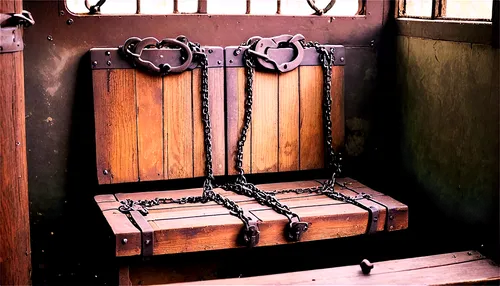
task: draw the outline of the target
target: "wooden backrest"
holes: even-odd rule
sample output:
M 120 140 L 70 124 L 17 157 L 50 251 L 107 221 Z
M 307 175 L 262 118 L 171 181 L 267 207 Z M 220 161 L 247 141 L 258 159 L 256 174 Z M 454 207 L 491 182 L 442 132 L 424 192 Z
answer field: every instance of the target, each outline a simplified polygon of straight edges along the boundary
M 179 74 L 171 74 L 163 77 L 146 73 L 134 68 L 118 54 L 118 49 L 99 49 L 91 49 L 95 125 L 97 173 L 99 184 L 103 184 L 185 178 L 204 176 L 204 151 L 200 88 L 201 80 L 200 69 L 189 70 Z M 213 142 L 213 165 L 215 175 L 224 175 L 226 168 L 225 162 L 224 89 L 223 48 L 219 47 L 205 47 L 211 51 L 209 58 L 210 113 L 211 117 Z M 142 56 L 154 59 L 167 58 L 180 58 L 179 51 L 171 50 L 159 52 L 145 50 Z
M 307 48 L 300 66 L 293 70 L 282 74 L 256 71 L 254 76 L 252 121 L 244 148 L 244 161 L 243 166 L 246 173 L 263 173 L 319 169 L 324 167 L 324 145 L 322 111 L 323 93 L 323 73 L 316 50 L 312 48 Z M 235 161 L 237 144 L 244 117 L 245 85 L 245 70 L 242 59 L 243 53 L 233 53 L 238 47 L 226 47 L 225 52 L 226 67 L 227 145 L 228 174 L 236 174 Z M 332 101 L 331 119 L 332 123 L 333 146 L 336 151 L 344 144 L 344 100 L 343 96 L 345 53 L 344 46 L 326 46 L 335 49 L 335 62 L 332 73 L 331 93 Z M 289 58 L 293 57 L 293 50 L 289 49 Z
M 189 70 L 179 74 L 170 74 L 166 76 L 151 75 L 135 68 L 119 55 L 118 49 L 91 49 L 94 102 L 97 173 L 99 184 L 105 184 L 200 177 L 205 175 L 204 143 L 200 95 L 201 77 L 200 69 Z M 312 48 L 307 48 L 300 66 L 292 71 L 281 74 L 256 70 L 253 85 L 254 94 L 253 117 L 244 151 L 244 168 L 246 173 L 262 173 L 320 169 L 324 167 L 325 153 L 322 113 L 323 89 L 323 73 L 316 50 Z M 243 121 L 245 93 L 245 70 L 242 63 L 243 52 L 237 55 L 233 51 L 238 47 L 205 47 L 212 51 L 209 55 L 209 79 L 210 109 L 213 143 L 213 166 L 215 175 L 236 174 L 235 165 L 236 147 Z M 326 46 L 335 49 L 335 62 L 332 73 L 332 109 L 331 114 L 334 149 L 338 150 L 344 143 L 344 117 L 343 96 L 345 53 L 344 46 Z M 159 62 L 166 58 L 180 61 L 179 50 L 144 50 L 143 57 Z M 293 58 L 293 49 L 287 49 Z M 227 89 L 224 98 L 224 85 Z

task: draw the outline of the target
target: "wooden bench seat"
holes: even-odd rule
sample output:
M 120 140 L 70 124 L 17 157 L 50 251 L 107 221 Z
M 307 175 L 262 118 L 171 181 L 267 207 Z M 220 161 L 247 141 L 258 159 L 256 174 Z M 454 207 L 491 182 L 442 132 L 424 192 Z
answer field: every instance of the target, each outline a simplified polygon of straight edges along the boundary
M 180 253 L 242 247 L 237 242 L 243 224 L 239 219 L 229 214 L 227 209 L 212 202 L 204 204 L 170 204 L 151 207 L 147 216 L 135 216 L 134 219 L 145 220 L 137 223 L 138 227 L 134 226 L 127 216 L 118 210 L 121 200 L 130 199 L 135 200 L 162 197 L 171 197 L 176 198 L 201 195 L 201 188 L 171 191 L 148 192 L 108 195 L 99 195 L 94 198 L 115 235 L 116 257 L 141 255 L 143 239 L 140 228 L 151 230 L 153 237 L 153 255 Z M 306 194 L 286 193 L 277 195 L 278 199 L 289 207 L 300 216 L 302 220 L 310 223 L 309 229 L 303 236 L 301 241 L 309 241 L 361 235 L 367 232 L 369 213 L 362 208 L 317 194 Z M 279 245 L 289 243 L 284 237 L 284 230 L 288 221 L 286 217 L 277 213 L 268 207 L 261 205 L 251 198 L 218 189 L 216 191 L 238 203 L 248 215 L 257 221 L 261 232 L 259 246 Z M 380 204 L 366 199 L 359 199 L 365 204 L 376 207 L 380 212 L 376 227 L 377 231 L 394 231 L 408 228 L 408 210 L 407 206 L 352 179 L 339 179 L 339 183 L 346 183 L 347 188 L 337 187 L 339 192 L 352 196 L 362 192 L 368 194 L 391 210 L 391 220 L 386 219 L 386 208 Z M 318 186 L 322 181 L 301 181 L 258 185 L 262 190 L 275 190 Z M 390 221 L 390 226 L 385 224 Z
M 416 285 L 443 285 L 488 284 L 497 285 L 500 280 L 500 267 L 476 251 L 466 251 L 429 256 L 387 261 L 375 263 L 374 267 L 368 275 L 363 274 L 358 265 L 278 274 L 243 278 L 222 279 L 172 284 L 168 285 L 291 285 L 405 285 L 409 284 Z

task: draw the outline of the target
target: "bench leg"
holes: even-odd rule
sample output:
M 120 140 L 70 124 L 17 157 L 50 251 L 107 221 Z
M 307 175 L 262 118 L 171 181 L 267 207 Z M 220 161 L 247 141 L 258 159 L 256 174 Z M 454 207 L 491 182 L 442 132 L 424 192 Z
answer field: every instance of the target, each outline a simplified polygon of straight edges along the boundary
M 131 286 L 132 284 L 131 280 L 130 279 L 130 272 L 129 270 L 130 268 L 128 263 L 122 263 L 119 265 L 118 278 L 118 282 L 120 286 Z

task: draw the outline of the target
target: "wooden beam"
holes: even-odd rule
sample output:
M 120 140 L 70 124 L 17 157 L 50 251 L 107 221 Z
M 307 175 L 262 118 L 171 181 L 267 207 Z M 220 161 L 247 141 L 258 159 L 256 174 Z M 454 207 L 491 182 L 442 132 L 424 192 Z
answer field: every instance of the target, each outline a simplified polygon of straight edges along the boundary
M 0 183 L 0 285 L 24 285 L 31 284 L 31 258 L 27 172 L 25 121 L 24 74 L 22 52 L 0 54 Z M 0 13 L 20 13 L 22 9 L 22 0 L 0 0 Z

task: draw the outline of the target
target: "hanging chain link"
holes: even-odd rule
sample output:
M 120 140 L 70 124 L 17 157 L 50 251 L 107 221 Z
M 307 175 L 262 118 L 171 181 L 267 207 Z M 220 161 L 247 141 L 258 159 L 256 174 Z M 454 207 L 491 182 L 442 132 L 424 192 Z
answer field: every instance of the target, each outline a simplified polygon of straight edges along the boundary
M 159 198 L 148 200 L 138 200 L 136 201 L 128 199 L 120 202 L 119 210 L 123 213 L 129 214 L 133 209 L 144 215 L 148 215 L 148 209 L 152 207 L 164 204 L 184 204 L 205 203 L 212 201 L 223 206 L 230 211 L 230 214 L 239 218 L 244 223 L 244 230 L 242 234 L 242 239 L 245 244 L 250 247 L 257 245 L 260 233 L 256 221 L 245 215 L 243 209 L 234 202 L 218 193 L 214 192 L 214 179 L 212 156 L 212 132 L 210 119 L 209 92 L 208 58 L 198 43 L 189 42 L 185 36 L 180 36 L 176 39 L 188 45 L 190 49 L 193 53 L 193 57 L 198 61 L 201 69 L 201 86 L 202 108 L 202 114 L 205 154 L 205 167 L 206 177 L 203 186 L 203 191 L 201 196 L 191 196 L 175 199 L 171 197 Z

